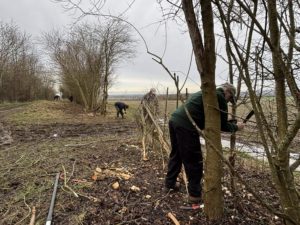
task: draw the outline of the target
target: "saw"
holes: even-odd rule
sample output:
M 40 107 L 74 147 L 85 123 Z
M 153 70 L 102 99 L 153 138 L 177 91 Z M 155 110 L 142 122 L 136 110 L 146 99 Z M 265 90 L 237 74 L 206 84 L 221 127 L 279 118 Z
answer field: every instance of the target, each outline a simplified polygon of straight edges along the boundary
M 254 114 L 254 110 L 251 110 L 243 121 L 243 123 L 246 123 Z
M 251 110 L 247 115 L 245 118 L 244 120 L 243 118 L 243 123 L 247 123 L 247 122 L 254 114 L 254 110 Z M 228 121 L 231 123 L 237 124 L 237 120 L 236 119 L 232 119 Z

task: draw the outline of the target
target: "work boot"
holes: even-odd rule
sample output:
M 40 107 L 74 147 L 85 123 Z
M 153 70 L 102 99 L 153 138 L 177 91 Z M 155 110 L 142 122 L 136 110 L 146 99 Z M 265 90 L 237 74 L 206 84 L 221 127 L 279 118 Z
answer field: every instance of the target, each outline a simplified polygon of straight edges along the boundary
M 198 204 L 202 203 L 202 197 L 201 196 L 197 196 L 199 197 L 189 195 L 188 198 L 188 202 L 192 204 Z
M 179 182 L 176 182 L 174 187 L 172 187 L 166 186 L 165 188 L 165 192 L 168 193 L 172 193 L 180 191 L 180 186 L 181 186 Z

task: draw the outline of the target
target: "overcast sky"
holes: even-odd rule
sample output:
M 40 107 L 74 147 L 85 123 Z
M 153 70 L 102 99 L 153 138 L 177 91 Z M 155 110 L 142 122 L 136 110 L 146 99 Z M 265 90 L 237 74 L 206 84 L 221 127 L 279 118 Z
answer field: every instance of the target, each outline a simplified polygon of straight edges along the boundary
M 176 71 L 182 81 L 188 69 L 191 52 L 191 46 L 188 34 L 185 32 L 186 28 L 171 21 L 167 25 L 167 36 L 163 26 L 153 23 L 161 20 L 161 13 L 156 0 L 136 0 L 132 7 L 127 12 L 127 20 L 136 26 L 144 37 L 148 45 L 150 51 L 162 57 L 166 43 L 166 52 L 163 58 L 165 65 L 172 71 Z M 0 0 L 0 19 L 5 22 L 13 21 L 20 29 L 31 35 L 36 41 L 41 33 L 49 31 L 54 28 L 65 29 L 73 23 L 78 15 L 70 12 L 66 12 L 61 5 L 50 0 Z M 115 72 L 117 77 L 115 85 L 111 88 L 110 93 L 118 94 L 133 93 L 143 93 L 152 87 L 157 87 L 160 93 L 164 92 L 168 86 L 173 91 L 175 90 L 173 82 L 163 68 L 153 60 L 151 56 L 146 53 L 146 49 L 143 43 L 135 32 L 135 37 L 139 40 L 136 57 L 130 61 L 120 65 Z M 185 88 L 188 88 L 189 92 L 194 92 L 200 89 L 200 79 L 193 60 L 192 68 L 188 79 Z M 105 10 L 111 14 L 116 15 L 127 7 L 129 0 L 108 0 L 109 4 Z M 219 66 L 217 66 L 216 76 L 218 85 L 226 81 L 221 77 L 227 77 Z M 89 2 L 86 0 L 81 0 L 84 2 Z M 90 16 L 87 20 L 92 20 Z

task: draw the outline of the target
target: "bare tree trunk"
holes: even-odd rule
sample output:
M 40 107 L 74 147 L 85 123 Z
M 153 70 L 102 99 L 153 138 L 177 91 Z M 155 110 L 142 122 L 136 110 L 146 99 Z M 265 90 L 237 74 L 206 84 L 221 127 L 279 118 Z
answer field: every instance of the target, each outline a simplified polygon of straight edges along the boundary
M 205 117 L 205 136 L 210 140 L 214 140 L 213 142 L 218 150 L 221 151 L 220 116 L 219 111 L 214 108 L 218 108 L 218 104 L 216 92 L 215 79 L 215 43 L 214 34 L 213 17 L 211 1 L 205 0 L 200 1 L 201 6 L 202 22 L 204 33 L 204 48 L 203 45 L 202 40 L 195 14 L 192 0 L 183 0 L 182 5 L 189 31 L 198 70 L 201 77 L 204 108 L 205 115 L 211 115 Z M 209 219 L 214 220 L 220 219 L 223 215 L 223 196 L 221 188 L 222 166 L 222 161 L 218 154 L 213 150 L 211 145 L 207 144 L 206 149 L 205 178 L 204 190 L 205 194 L 204 198 L 205 206 L 205 212 Z
M 106 115 L 107 97 L 108 99 L 108 76 L 107 71 L 104 78 L 103 90 L 102 99 L 100 110 L 101 115 Z
M 178 108 L 179 104 L 179 97 L 180 93 L 179 88 L 179 76 L 176 76 L 175 72 L 174 74 L 175 80 L 175 84 L 177 88 L 175 89 L 177 90 L 176 93 L 176 110 Z
M 103 90 L 102 101 L 100 109 L 101 111 L 100 110 L 101 115 L 106 115 L 106 110 L 108 94 L 108 78 L 110 74 L 110 63 L 111 65 L 110 58 L 110 47 L 112 46 L 108 46 L 108 39 L 105 39 L 104 43 L 105 49 L 104 48 L 105 56 L 105 71 L 103 83 Z
M 166 94 L 165 105 L 164 118 L 163 129 L 163 133 L 165 137 L 165 130 L 167 123 L 166 125 L 167 121 L 167 116 L 168 102 L 168 96 L 169 96 L 168 92 L 169 88 L 167 88 Z
M 86 97 L 82 88 L 79 82 L 76 78 L 74 78 L 76 81 L 76 83 L 78 87 L 82 101 L 84 104 L 84 108 L 87 109 L 88 109 L 89 105 L 88 107 L 88 103 Z
M 277 17 L 276 0 L 268 0 L 269 17 L 270 33 L 270 38 L 272 45 L 272 60 L 273 64 L 275 83 L 275 93 L 277 105 L 277 114 L 278 138 L 277 143 L 279 143 L 283 140 L 286 135 L 287 129 L 288 128 L 287 117 L 286 99 L 285 90 L 285 79 L 283 67 L 284 67 L 280 51 L 280 39 L 279 30 L 277 22 Z M 292 218 L 300 224 L 300 219 L 299 196 L 297 195 L 297 191 L 293 181 L 293 176 L 289 168 L 289 151 L 286 149 L 280 149 L 279 147 L 277 155 L 276 171 L 273 171 L 273 177 L 280 196 L 281 204 L 286 214 Z M 287 224 L 292 224 L 292 223 L 286 220 Z

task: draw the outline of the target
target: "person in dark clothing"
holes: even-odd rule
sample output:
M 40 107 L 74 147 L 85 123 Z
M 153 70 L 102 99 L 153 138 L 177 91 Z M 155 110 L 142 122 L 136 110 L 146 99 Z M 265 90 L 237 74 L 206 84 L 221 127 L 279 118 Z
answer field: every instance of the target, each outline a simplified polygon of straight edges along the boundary
M 119 117 L 119 113 L 122 117 L 123 119 L 124 117 L 124 112 L 126 115 L 126 109 L 130 108 L 129 107 L 128 105 L 122 102 L 117 102 L 114 104 L 117 111 L 117 117 Z
M 68 98 L 70 102 L 73 102 L 73 96 L 72 95 Z
M 176 181 L 181 169 L 183 163 L 187 177 L 188 181 L 189 202 L 193 203 L 200 202 L 202 198 L 201 193 L 202 190 L 201 185 L 203 170 L 203 161 L 201 148 L 199 134 L 189 119 L 185 111 L 184 106 L 181 106 L 172 114 L 169 123 L 169 128 L 171 144 L 171 152 L 169 158 L 168 169 L 165 181 L 166 190 L 179 190 Z M 221 130 L 227 132 L 235 132 L 244 128 L 244 123 L 235 123 L 228 121 L 228 108 L 227 103 L 230 102 L 235 103 L 235 96 L 236 90 L 234 86 L 228 83 L 226 83 L 216 90 L 218 99 L 221 119 Z M 186 107 L 196 124 L 202 131 L 205 127 L 205 119 L 203 102 L 202 97 L 202 92 L 198 92 L 191 95 L 185 104 Z
M 60 101 L 60 95 L 56 94 L 54 97 L 54 100 L 58 101 L 59 99 Z

